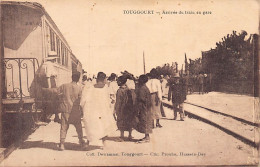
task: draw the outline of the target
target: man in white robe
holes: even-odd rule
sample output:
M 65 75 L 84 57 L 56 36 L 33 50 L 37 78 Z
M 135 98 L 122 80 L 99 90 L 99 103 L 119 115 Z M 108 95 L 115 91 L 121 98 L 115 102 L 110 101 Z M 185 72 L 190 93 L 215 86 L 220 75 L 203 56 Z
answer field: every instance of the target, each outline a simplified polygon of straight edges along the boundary
M 108 87 L 106 83 L 105 85 L 105 80 L 106 76 L 103 72 L 99 72 L 97 78 L 97 83 L 94 85 L 88 88 L 84 87 L 80 104 L 83 110 L 83 121 L 85 126 L 85 130 L 87 139 L 88 140 L 90 145 L 93 145 L 103 147 L 103 145 L 102 138 L 103 138 L 108 135 L 112 132 L 116 131 L 116 126 L 115 122 L 113 118 L 113 110 L 111 109 L 111 105 L 110 92 Z

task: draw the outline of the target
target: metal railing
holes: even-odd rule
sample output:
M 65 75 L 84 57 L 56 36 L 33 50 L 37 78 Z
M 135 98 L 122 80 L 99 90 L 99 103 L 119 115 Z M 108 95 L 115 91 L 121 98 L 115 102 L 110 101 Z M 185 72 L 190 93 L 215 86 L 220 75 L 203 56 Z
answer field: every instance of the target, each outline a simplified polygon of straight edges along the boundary
M 3 98 L 10 99 L 20 99 L 28 97 L 30 97 L 30 86 L 31 82 L 35 79 L 36 71 L 39 67 L 38 59 L 34 58 L 4 58 L 5 88 L 3 96 Z

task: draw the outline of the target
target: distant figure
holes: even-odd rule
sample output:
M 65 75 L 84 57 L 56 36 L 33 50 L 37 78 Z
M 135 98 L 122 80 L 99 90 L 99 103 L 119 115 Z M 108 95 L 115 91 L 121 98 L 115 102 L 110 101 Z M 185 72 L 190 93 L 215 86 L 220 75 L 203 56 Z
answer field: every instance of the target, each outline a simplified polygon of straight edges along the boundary
M 168 90 L 168 81 L 169 77 L 168 79 L 167 75 L 163 77 L 162 77 L 161 81 L 162 91 L 162 97 L 163 97 L 167 98 Z
M 158 73 L 156 69 L 152 69 L 150 72 L 151 79 L 146 83 L 146 85 L 148 88 L 151 94 L 151 101 L 152 107 L 153 119 L 157 120 L 156 121 L 156 127 L 162 128 L 161 127 L 159 120 L 162 116 L 161 113 L 161 109 L 162 93 L 161 84 L 158 78 Z
M 90 79 L 90 78 L 87 77 L 87 75 L 83 75 L 82 80 L 81 87 L 82 85 L 82 91 L 84 87 L 91 87 L 89 86 L 93 85 Z
M 174 77 L 171 81 L 168 96 L 168 101 L 172 100 L 173 108 L 174 112 L 174 116 L 173 120 L 176 120 L 177 118 L 177 112 L 181 113 L 180 114 L 180 120 L 183 121 L 184 121 L 184 113 L 183 104 L 186 99 L 186 90 L 184 85 L 180 79 L 180 77 L 178 73 L 176 73 Z
M 116 95 L 116 101 L 115 108 L 117 119 L 117 126 L 120 131 L 120 138 L 122 142 L 124 139 L 124 131 L 129 131 L 128 140 L 130 140 L 132 139 L 132 133 L 134 114 L 134 102 L 131 91 L 126 85 L 126 81 L 127 81 L 126 77 L 122 76 L 120 76 L 117 82 L 120 87 L 117 92 Z
M 204 86 L 203 85 L 204 89 L 204 92 L 207 93 L 209 92 L 209 86 L 210 82 L 209 84 L 209 78 L 207 74 L 204 74 L 204 78 L 203 82 Z
M 87 75 L 83 75 L 82 80 L 82 84 L 83 86 L 86 85 L 86 84 L 88 81 Z
M 110 132 L 116 131 L 116 125 L 113 116 L 113 111 L 110 104 L 111 104 L 110 93 L 109 89 L 106 83 L 106 76 L 103 72 L 99 72 L 97 76 L 96 84 L 95 84 L 90 87 L 86 88 L 84 87 L 80 104 L 82 106 L 83 112 L 83 123 L 84 121 L 86 135 L 90 145 L 94 145 L 103 148 L 103 143 L 102 139 L 107 136 Z
M 138 82 L 139 84 L 139 88 L 137 91 L 137 96 L 136 111 L 137 123 L 135 124 L 135 128 L 138 132 L 146 134 L 144 135 L 146 136 L 142 139 L 138 141 L 140 142 L 149 142 L 150 140 L 150 136 L 148 135 L 152 133 L 152 127 L 153 121 L 151 109 L 152 106 L 151 101 L 151 95 L 149 90 L 146 85 L 148 78 L 146 75 L 141 75 L 139 78 Z
M 199 90 L 199 94 L 204 94 L 204 76 L 201 72 L 198 77 Z
M 83 147 L 85 143 L 83 139 L 82 127 L 81 120 L 80 102 L 81 94 L 81 86 L 77 84 L 80 78 L 80 73 L 78 72 L 79 73 L 74 73 L 72 76 L 72 82 L 70 83 L 65 84 L 61 85 L 58 89 L 58 93 L 61 98 L 60 104 L 61 118 L 60 140 L 60 150 L 64 150 L 65 149 L 64 145 L 67 132 L 68 128 L 69 128 L 69 124 L 73 124 L 75 126 L 78 136 L 79 142 Z

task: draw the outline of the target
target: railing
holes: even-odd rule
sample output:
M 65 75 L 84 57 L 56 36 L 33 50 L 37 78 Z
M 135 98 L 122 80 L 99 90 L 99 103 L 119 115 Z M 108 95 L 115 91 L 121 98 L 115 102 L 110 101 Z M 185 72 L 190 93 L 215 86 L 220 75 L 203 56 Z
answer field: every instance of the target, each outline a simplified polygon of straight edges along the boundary
M 5 96 L 2 98 L 11 99 L 20 99 L 28 97 L 30 97 L 30 87 L 32 83 L 35 79 L 35 75 L 38 68 L 39 68 L 39 64 L 37 59 L 35 58 L 4 58 L 4 62 L 5 82 L 5 88 L 3 96 Z

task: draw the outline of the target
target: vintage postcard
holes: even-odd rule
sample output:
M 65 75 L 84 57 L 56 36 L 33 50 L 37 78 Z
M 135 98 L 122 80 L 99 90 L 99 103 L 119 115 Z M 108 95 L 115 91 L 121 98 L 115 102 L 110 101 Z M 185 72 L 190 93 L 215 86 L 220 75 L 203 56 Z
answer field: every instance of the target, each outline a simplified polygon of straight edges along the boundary
M 170 166 L 259 166 L 259 107 L 259 1 L 253 0 L 85 0 L 0 0 L 0 64 L 1 84 L 0 113 L 0 166 Z

